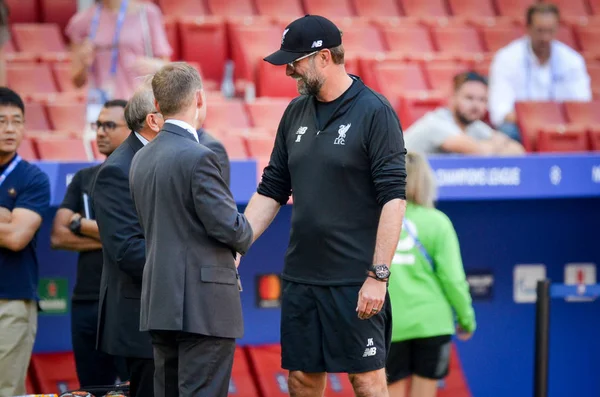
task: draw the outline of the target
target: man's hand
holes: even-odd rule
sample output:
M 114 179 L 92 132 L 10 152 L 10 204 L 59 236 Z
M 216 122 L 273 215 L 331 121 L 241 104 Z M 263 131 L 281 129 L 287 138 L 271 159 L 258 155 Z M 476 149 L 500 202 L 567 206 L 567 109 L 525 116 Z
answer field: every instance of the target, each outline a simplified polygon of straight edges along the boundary
M 464 341 L 468 341 L 472 336 L 473 334 L 474 333 L 465 331 L 460 325 L 457 325 L 456 328 L 456 335 L 459 340 Z
M 385 282 L 376 280 L 368 276 L 359 292 L 357 310 L 359 319 L 367 319 L 380 312 L 384 304 L 387 291 L 387 283 Z
M 0 207 L 0 223 L 10 223 L 12 220 L 12 212 L 6 208 L 4 207 Z
M 73 222 L 75 220 L 82 218 L 82 216 L 78 213 L 74 213 L 71 217 L 70 222 L 69 220 L 69 224 Z

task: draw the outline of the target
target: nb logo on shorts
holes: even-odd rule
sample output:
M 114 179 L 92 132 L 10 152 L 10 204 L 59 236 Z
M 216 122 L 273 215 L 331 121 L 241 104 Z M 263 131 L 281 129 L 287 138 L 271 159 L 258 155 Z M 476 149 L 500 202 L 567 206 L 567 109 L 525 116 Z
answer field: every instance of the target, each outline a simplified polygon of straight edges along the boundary
M 366 357 L 375 356 L 377 352 L 377 348 L 376 347 L 372 347 L 370 348 L 366 348 L 363 354 L 363 358 Z

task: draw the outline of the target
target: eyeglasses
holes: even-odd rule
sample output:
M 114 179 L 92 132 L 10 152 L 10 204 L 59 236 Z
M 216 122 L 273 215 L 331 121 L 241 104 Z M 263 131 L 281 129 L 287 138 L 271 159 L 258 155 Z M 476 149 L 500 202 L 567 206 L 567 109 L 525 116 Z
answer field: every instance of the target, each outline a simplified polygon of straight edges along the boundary
M 118 124 L 112 121 L 108 121 L 104 122 L 96 121 L 98 122 L 93 122 L 91 123 L 91 127 L 93 131 L 97 131 L 101 128 L 108 132 L 110 131 L 114 131 L 117 127 L 122 127 L 126 125 L 124 124 Z
M 318 51 L 315 51 L 306 55 L 302 56 L 294 61 L 293 61 L 287 64 L 291 67 L 292 68 L 296 67 L 293 65 L 303 59 L 310 57 L 318 53 L 321 50 L 316 50 Z

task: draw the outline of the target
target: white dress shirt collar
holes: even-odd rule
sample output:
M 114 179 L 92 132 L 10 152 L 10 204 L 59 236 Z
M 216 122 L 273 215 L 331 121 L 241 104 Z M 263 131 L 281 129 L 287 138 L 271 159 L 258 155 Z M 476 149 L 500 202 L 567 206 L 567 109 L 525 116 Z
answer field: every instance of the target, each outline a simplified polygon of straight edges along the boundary
M 198 136 L 196 130 L 189 124 L 183 121 L 179 120 L 172 119 L 169 119 L 164 122 L 167 123 L 173 124 L 182 128 L 188 131 L 193 136 L 197 143 L 198 142 L 199 142 Z
M 147 139 L 137 132 L 134 131 L 134 133 L 138 139 L 144 146 L 148 144 L 150 142 Z

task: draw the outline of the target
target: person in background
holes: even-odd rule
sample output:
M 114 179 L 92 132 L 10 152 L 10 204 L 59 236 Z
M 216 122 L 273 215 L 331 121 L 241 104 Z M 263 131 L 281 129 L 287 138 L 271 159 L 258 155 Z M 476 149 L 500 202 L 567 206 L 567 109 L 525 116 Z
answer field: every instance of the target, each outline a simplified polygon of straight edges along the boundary
M 528 8 L 526 15 L 528 34 L 524 37 L 514 41 L 498 51 L 494 57 L 490 69 L 489 112 L 492 124 L 510 137 L 516 140 L 520 139 L 514 104 L 519 101 L 590 101 L 592 96 L 589 76 L 587 72 L 584 58 L 573 49 L 555 39 L 559 28 L 559 9 L 553 4 L 537 2 Z
M 419 152 L 426 154 L 453 153 L 483 155 L 520 155 L 524 153 L 522 145 L 490 127 L 482 120 L 486 113 L 487 103 L 487 82 L 486 78 L 474 72 L 465 72 L 454 77 L 454 92 L 449 102 L 449 106 L 437 109 L 428 113 L 418 120 L 406 130 L 405 142 L 407 150 Z
M 57 212 L 54 220 L 51 237 L 52 248 L 79 252 L 77 270 L 77 278 L 73 293 L 71 311 L 71 335 L 77 373 L 81 387 L 113 384 L 118 376 L 123 382 L 129 378 L 122 358 L 112 356 L 96 349 L 98 322 L 98 305 L 103 259 L 100 238 L 92 207 L 91 189 L 100 165 L 80 169 L 74 176 L 67 189 L 64 199 Z M 108 156 L 130 135 L 124 117 L 125 100 L 113 100 L 105 103 L 97 121 L 94 125 L 99 152 Z
M 97 221 L 103 248 L 103 267 L 100 292 L 98 327 L 98 349 L 112 355 L 125 357 L 129 373 L 131 397 L 152 397 L 154 368 L 152 348 L 150 337 L 147 332 L 140 332 L 140 306 L 142 275 L 146 258 L 146 242 L 132 200 L 129 187 L 129 171 L 134 155 L 150 141 L 155 138 L 163 123 L 162 115 L 155 111 L 142 113 L 144 122 L 140 128 L 132 123 L 132 110 L 139 108 L 140 96 L 147 92 L 147 84 L 142 84 L 136 91 L 125 109 L 125 118 L 129 127 L 134 128 L 125 140 L 107 159 L 98 170 L 92 191 L 93 206 Z
M 66 29 L 66 33 L 72 43 L 73 65 L 72 75 L 74 84 L 79 88 L 90 82 L 90 101 L 102 103 L 112 98 L 130 98 L 136 86 L 136 77 L 154 73 L 168 61 L 172 52 L 166 34 L 160 9 L 153 3 L 134 0 L 97 0 L 93 6 L 79 12 L 72 17 Z
M 50 203 L 50 185 L 48 176 L 37 167 L 22 159 L 17 153 L 23 138 L 25 118 L 24 103 L 18 94 L 5 87 L 0 87 L 0 396 L 26 395 L 25 380 L 37 330 L 37 315 L 38 259 L 36 254 L 37 234 Z
M 197 127 L 197 131 L 198 139 L 199 143 L 207 147 L 217 155 L 219 163 L 221 170 L 221 174 L 227 185 L 230 186 L 230 160 L 227 152 L 222 142 L 213 136 L 200 126 L 201 127 Z
M 415 152 L 408 152 L 406 159 L 407 177 L 406 193 L 408 202 L 401 235 L 391 267 L 392 273 L 389 283 L 389 291 L 393 312 L 392 343 L 386 366 L 388 377 L 390 397 L 435 397 L 437 388 L 437 381 L 448 374 L 451 341 L 451 337 L 455 332 L 453 309 L 459 322 L 456 328 L 459 339 L 468 340 L 476 328 L 475 316 L 463 267 L 457 235 L 449 218 L 442 212 L 434 208 L 436 186 L 433 173 L 425 158 Z M 407 393 L 407 383 L 411 378 L 411 391 Z

